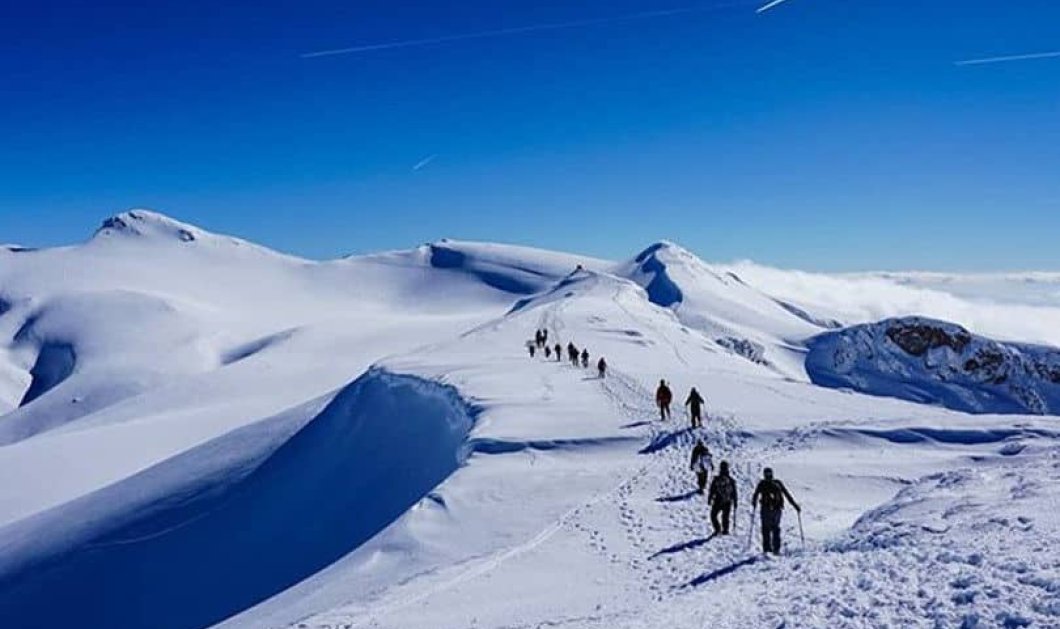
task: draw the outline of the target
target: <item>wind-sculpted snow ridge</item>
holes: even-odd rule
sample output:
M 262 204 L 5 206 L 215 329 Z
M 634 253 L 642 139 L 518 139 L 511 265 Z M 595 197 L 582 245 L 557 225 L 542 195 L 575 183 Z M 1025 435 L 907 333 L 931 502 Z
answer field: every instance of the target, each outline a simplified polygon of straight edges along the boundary
M 922 403 L 938 404 L 964 412 L 984 413 L 1060 414 L 1060 350 L 1048 347 L 1003 343 L 974 335 L 958 325 L 925 318 L 912 317 L 891 319 L 874 324 L 861 325 L 819 336 L 812 342 L 806 368 L 814 382 L 823 386 L 846 387 L 871 394 L 892 396 Z
M 684 325 L 703 331 L 712 337 L 718 345 L 756 364 L 774 368 L 791 377 L 805 378 L 798 349 L 804 339 L 820 332 L 827 325 L 807 312 L 785 305 L 748 284 L 734 273 L 710 266 L 688 251 L 673 243 L 662 241 L 647 248 L 619 270 L 619 274 L 629 278 L 644 287 L 652 303 L 673 310 Z
M 6 626 L 25 628 L 63 626 L 173 628 L 208 626 L 238 612 L 312 575 L 374 536 L 460 466 L 468 451 L 464 443 L 477 413 L 452 387 L 374 369 L 344 389 L 313 417 L 313 404 L 230 434 L 89 496 L 0 530 L 0 614 Z
M 443 240 L 425 246 L 427 257 L 431 266 L 438 269 L 454 270 L 470 274 L 488 286 L 517 295 L 526 295 L 539 292 L 574 270 L 573 262 L 582 267 L 600 268 L 608 264 L 602 261 L 565 255 L 524 247 Z

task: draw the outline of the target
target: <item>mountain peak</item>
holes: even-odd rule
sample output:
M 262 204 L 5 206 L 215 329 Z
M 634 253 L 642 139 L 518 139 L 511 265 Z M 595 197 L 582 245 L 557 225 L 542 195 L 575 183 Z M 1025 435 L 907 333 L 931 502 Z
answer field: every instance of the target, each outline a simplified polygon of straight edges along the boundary
M 95 238 L 104 237 L 124 236 L 131 237 L 151 237 L 176 240 L 182 242 L 193 242 L 201 238 L 205 234 L 201 229 L 181 222 L 155 211 L 146 209 L 134 209 L 110 217 L 105 219 L 95 234 Z
M 652 257 L 656 257 L 662 254 L 664 255 L 670 253 L 681 255 L 689 253 L 683 247 L 669 240 L 660 240 L 643 249 L 635 258 L 635 262 L 640 264 Z

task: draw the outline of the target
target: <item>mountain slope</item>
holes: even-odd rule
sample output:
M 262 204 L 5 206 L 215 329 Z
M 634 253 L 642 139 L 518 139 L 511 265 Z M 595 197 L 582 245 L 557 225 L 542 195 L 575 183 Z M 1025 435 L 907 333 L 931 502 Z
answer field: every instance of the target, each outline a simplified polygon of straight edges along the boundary
M 863 392 L 898 397 L 918 402 L 938 404 L 966 412 L 983 413 L 1060 414 L 1060 350 L 1039 346 L 1007 344 L 977 336 L 956 325 L 923 318 L 901 318 L 853 327 L 819 336 L 812 342 L 806 368 L 814 382 L 825 386 L 850 387 Z

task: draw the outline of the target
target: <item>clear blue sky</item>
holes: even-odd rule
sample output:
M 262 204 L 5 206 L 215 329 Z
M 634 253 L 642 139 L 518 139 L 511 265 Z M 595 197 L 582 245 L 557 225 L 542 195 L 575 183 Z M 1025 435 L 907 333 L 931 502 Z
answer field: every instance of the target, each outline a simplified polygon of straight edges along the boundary
M 1060 58 L 955 67 L 962 59 L 1060 50 L 1060 3 L 1055 0 L 791 0 L 759 16 L 754 0 L 743 6 L 316 58 L 300 55 L 320 50 L 717 4 L 623 0 L 414 2 L 329 0 L 229 1 L 69 2 L 9 2 L 0 12 L 0 241 L 41 246 L 79 241 L 107 215 L 135 206 L 150 207 L 187 221 L 313 258 L 410 246 L 442 237 L 518 242 L 622 259 L 659 237 L 678 241 L 711 261 L 747 258 L 776 265 L 829 270 L 928 268 L 953 270 L 1060 269 Z

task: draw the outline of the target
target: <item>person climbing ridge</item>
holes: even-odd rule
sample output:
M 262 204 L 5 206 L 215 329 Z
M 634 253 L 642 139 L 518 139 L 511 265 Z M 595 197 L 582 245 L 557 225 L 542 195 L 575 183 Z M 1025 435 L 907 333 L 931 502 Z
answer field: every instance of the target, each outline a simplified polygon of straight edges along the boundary
M 529 341 L 528 341 L 526 345 L 530 356 L 532 358 L 535 356 L 536 346 L 533 342 Z
M 577 347 L 571 342 L 567 346 L 568 357 L 571 363 L 576 367 L 579 365 L 579 358 L 580 354 Z
M 561 344 L 557 342 L 554 348 L 555 355 L 556 357 L 556 361 L 559 362 L 562 360 L 562 348 Z
M 737 505 L 737 489 L 734 479 L 730 476 L 728 461 L 721 461 L 718 472 L 711 484 L 707 503 L 711 505 L 711 522 L 715 535 L 729 535 L 731 516 Z
M 602 356 L 597 364 L 598 374 L 601 379 L 605 378 L 607 368 L 607 364 L 604 358 Z
M 548 340 L 548 332 L 547 328 L 543 328 L 541 331 L 542 339 L 541 343 L 543 347 L 547 346 Z
M 588 368 L 589 364 L 589 359 L 590 355 L 586 348 L 582 350 L 581 357 L 581 363 L 583 368 Z
M 700 495 L 704 494 L 707 487 L 708 473 L 714 470 L 712 455 L 707 447 L 702 440 L 697 440 L 691 455 L 690 469 L 696 472 L 698 491 Z
M 671 390 L 664 380 L 660 380 L 659 386 L 656 392 L 656 402 L 659 408 L 661 421 L 669 419 L 671 415 L 670 406 L 673 395 Z
M 550 347 L 546 345 L 544 348 L 545 356 L 546 360 L 551 358 L 552 351 Z
M 763 542 L 763 553 L 779 554 L 781 546 L 781 535 L 780 526 L 785 498 L 800 515 L 802 509 L 792 497 L 782 482 L 774 478 L 772 469 L 767 467 L 763 471 L 763 478 L 758 484 L 752 498 L 752 507 L 760 505 L 761 509 L 761 522 Z
M 702 406 L 705 401 L 693 386 L 685 403 L 690 409 L 691 428 L 702 427 Z

